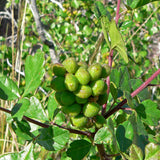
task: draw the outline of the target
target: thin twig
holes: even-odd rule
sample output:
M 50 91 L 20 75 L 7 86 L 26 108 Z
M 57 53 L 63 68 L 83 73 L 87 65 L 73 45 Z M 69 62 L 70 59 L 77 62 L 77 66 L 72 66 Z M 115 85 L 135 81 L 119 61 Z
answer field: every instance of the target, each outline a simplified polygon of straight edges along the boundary
M 64 8 L 61 3 L 54 0 L 51 0 L 52 2 L 56 4 L 64 11 Z
M 150 15 L 144 22 L 132 35 L 127 41 L 126 44 L 134 37 L 137 33 L 148 21 L 152 16 L 159 8 L 159 7 L 154 11 L 150 14 Z
M 116 21 L 115 19 L 116 24 L 118 24 L 119 16 L 120 4 L 121 0 L 117 0 L 117 8 L 116 17 Z M 110 68 L 112 69 L 112 65 L 113 55 L 113 50 L 114 52 L 113 48 L 111 51 L 110 49 L 110 53 L 108 59 Z M 107 93 L 109 97 L 110 89 L 110 77 L 108 76 L 106 80 L 107 88 Z M 102 108 L 102 115 L 104 115 L 106 111 L 107 103 L 103 105 Z

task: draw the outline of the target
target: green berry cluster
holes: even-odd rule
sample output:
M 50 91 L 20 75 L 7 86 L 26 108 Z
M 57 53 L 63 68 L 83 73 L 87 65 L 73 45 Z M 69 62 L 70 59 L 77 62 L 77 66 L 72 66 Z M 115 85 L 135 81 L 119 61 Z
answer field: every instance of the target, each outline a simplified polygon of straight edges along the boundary
M 89 66 L 85 63 L 81 62 L 76 62 L 76 60 L 72 57 L 67 59 L 61 64 L 54 64 L 53 67 L 53 72 L 55 76 L 51 82 L 51 87 L 56 91 L 55 96 L 56 101 L 60 104 L 62 112 L 63 112 L 69 116 L 72 124 L 77 127 L 79 128 L 90 127 L 94 125 L 98 128 L 102 126 L 105 121 L 105 119 L 99 113 L 101 109 L 101 106 L 106 103 L 108 97 L 107 96 L 106 89 L 107 91 L 107 86 L 103 79 L 107 77 L 110 73 L 110 68 L 107 64 L 103 66 L 98 63 L 93 64 Z

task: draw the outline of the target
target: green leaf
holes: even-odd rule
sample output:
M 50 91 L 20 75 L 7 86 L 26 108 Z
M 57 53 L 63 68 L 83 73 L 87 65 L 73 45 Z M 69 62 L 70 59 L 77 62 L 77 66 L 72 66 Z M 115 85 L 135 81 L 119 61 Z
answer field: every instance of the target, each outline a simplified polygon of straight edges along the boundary
M 45 121 L 48 120 L 48 119 L 45 112 L 44 111 L 44 110 L 40 102 L 37 98 L 33 96 L 33 97 L 30 98 L 30 105 L 26 112 L 25 111 L 25 116 L 30 117 L 28 118 L 33 118 L 39 120 Z
M 125 122 L 118 126 L 117 130 L 116 131 L 116 137 L 121 151 L 124 152 L 125 152 L 132 143 L 134 132 L 133 134 L 133 129 L 132 125 L 129 121 L 125 121 Z
M 14 100 L 19 98 L 20 97 L 19 90 L 17 86 L 14 81 L 5 76 L 1 76 L 3 77 L 0 77 L 0 99 L 7 100 Z
M 87 25 L 86 24 L 83 28 L 83 33 L 87 36 L 91 35 L 92 34 L 92 30 L 91 27 L 90 27 Z
M 33 56 L 29 55 L 26 59 L 25 66 L 25 82 L 26 84 L 25 89 L 23 95 L 24 96 L 25 96 L 31 92 L 32 92 L 39 86 L 44 75 L 45 71 L 43 67 L 44 63 L 44 57 L 43 53 L 37 53 Z
M 130 94 L 129 92 L 125 91 L 124 93 L 126 100 L 127 98 L 127 103 L 129 107 L 134 108 L 134 105 L 132 99 L 133 101 L 133 99 Z
M 111 72 L 110 76 L 110 80 L 114 83 L 117 88 L 119 88 L 120 82 L 120 74 L 119 70 L 115 69 L 114 68 Z
M 114 84 L 117 88 L 123 90 L 121 91 L 126 91 L 131 92 L 131 89 L 129 81 L 130 79 L 129 73 L 127 67 L 121 67 L 117 70 L 118 69 L 113 69 L 111 72 L 110 76 L 111 82 L 115 83 Z
M 130 92 L 131 90 L 130 83 L 129 82 L 130 78 L 129 73 L 127 67 L 123 66 L 121 67 L 120 68 L 120 80 L 119 85 L 121 90 L 124 91 Z
M 96 4 L 95 5 L 94 12 L 97 18 L 100 18 L 102 16 L 106 16 L 111 14 L 109 13 L 108 12 L 103 3 L 99 1 L 98 1 L 94 3 Z
M 139 147 L 134 144 L 133 143 L 130 149 L 130 155 L 129 160 L 143 160 L 143 153 L 140 147 Z
M 110 22 L 107 16 L 102 16 L 101 19 L 101 23 L 102 29 L 104 36 L 104 37 L 106 41 L 108 46 L 110 47 L 110 43 L 108 38 L 108 34 L 109 30 Z
M 21 99 L 16 103 L 12 109 L 11 114 L 13 118 L 17 118 L 20 122 L 22 119 L 24 114 L 29 107 L 30 103 L 30 101 L 26 98 L 22 98 L 24 99 Z
M 113 83 L 115 82 L 111 82 L 110 85 L 110 89 L 112 96 L 114 100 L 115 102 L 116 100 L 118 95 L 118 91 L 117 86 Z
M 126 5 L 128 8 L 135 9 L 139 7 L 143 7 L 142 6 L 155 1 L 159 1 L 157 0 L 127 0 L 126 3 Z
M 145 160 L 159 160 L 160 154 L 160 145 L 157 145 L 153 143 L 150 143 L 146 145 L 145 150 Z
M 69 131 L 67 130 L 62 129 L 58 127 L 54 126 L 54 127 L 45 128 L 39 129 L 39 132 L 40 134 L 36 140 L 37 143 L 42 146 L 47 150 L 52 151 L 58 151 L 64 148 L 66 144 L 69 140 Z
M 78 0 L 75 0 L 71 1 L 71 6 L 77 9 L 78 7 L 79 9 L 79 7 L 81 3 L 82 2 Z
M 67 151 L 67 155 L 73 159 L 71 160 L 81 160 L 86 156 L 89 151 L 91 147 L 91 143 L 87 142 L 89 141 L 83 140 L 77 140 L 73 141 L 70 145 L 70 147 Z
M 48 113 L 49 119 L 54 120 L 52 119 L 56 116 L 59 111 L 58 106 L 57 108 L 58 104 L 55 99 L 54 94 L 55 96 L 55 92 L 51 94 L 49 98 L 47 107 L 48 109 Z
M 28 122 L 22 119 L 21 121 L 16 120 L 12 121 L 12 128 L 16 134 L 18 139 L 18 141 L 20 144 L 24 144 L 26 140 L 32 140 L 33 138 L 33 136 L 30 132 L 31 128 Z
M 103 144 L 101 143 L 107 144 L 112 138 L 112 129 L 111 131 L 108 127 L 104 127 L 100 129 L 96 132 L 94 139 L 94 143 L 99 144 Z
M 116 26 L 116 24 L 114 20 L 112 20 L 110 24 L 109 30 L 109 34 L 111 41 L 111 49 L 116 49 L 119 53 L 126 63 L 128 63 L 128 58 L 126 50 L 125 44 L 121 35 Z
M 134 132 L 134 136 L 133 143 L 142 149 L 143 152 L 144 150 L 145 145 L 149 142 L 148 141 L 147 138 L 146 138 L 148 134 L 147 133 L 145 129 L 144 125 L 137 114 L 135 113 L 133 113 L 129 118 L 129 120 L 131 123 L 133 127 Z
M 157 103 L 154 102 L 148 99 L 148 100 L 143 101 L 139 106 L 134 109 L 137 111 L 137 112 L 142 121 L 151 126 L 157 126 L 158 124 L 159 119 L 160 121 L 160 110 L 158 109 L 157 108 Z

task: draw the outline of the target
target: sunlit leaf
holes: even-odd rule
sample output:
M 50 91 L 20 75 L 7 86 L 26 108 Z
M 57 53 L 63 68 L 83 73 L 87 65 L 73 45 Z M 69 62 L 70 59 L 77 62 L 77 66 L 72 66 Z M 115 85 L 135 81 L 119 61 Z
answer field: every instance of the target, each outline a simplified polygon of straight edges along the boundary
M 30 104 L 30 101 L 26 98 L 22 98 L 24 99 L 21 99 L 16 103 L 12 109 L 11 113 L 13 118 L 18 118 L 18 119 L 20 122 L 24 114 L 28 108 Z
M 130 156 L 129 160 L 143 160 L 143 153 L 141 149 L 142 148 L 140 148 L 134 144 L 133 143 L 130 149 Z
M 159 160 L 160 156 L 160 145 L 154 144 L 155 143 L 150 143 L 146 145 L 145 150 L 145 160 Z
M 30 105 L 25 113 L 25 117 L 26 116 L 30 118 L 33 118 L 39 120 L 45 121 L 48 120 L 48 119 L 45 112 L 44 111 L 44 107 L 43 109 L 42 105 L 39 100 L 35 97 L 31 97 L 30 100 Z
M 142 121 L 149 125 L 154 126 L 158 125 L 158 123 L 160 119 L 160 110 L 156 107 L 159 107 L 156 105 L 158 104 L 154 102 L 148 99 L 148 100 L 143 101 L 139 106 L 135 108 L 138 114 Z
M 104 143 L 105 144 L 109 142 L 112 138 L 112 131 L 107 127 L 102 127 L 104 128 L 99 129 L 97 133 L 95 135 L 94 139 L 94 143 L 99 144 Z
M 128 58 L 126 50 L 125 44 L 121 35 L 116 26 L 116 24 L 114 20 L 112 20 L 110 24 L 109 30 L 109 34 L 111 41 L 111 49 L 116 49 L 119 53 L 122 58 L 123 58 L 126 63 L 128 63 Z
M 20 97 L 19 90 L 15 82 L 10 79 L 9 78 L 5 76 L 1 76 L 0 79 L 0 99 L 7 100 L 14 100 L 19 98 Z
M 25 96 L 31 92 L 32 92 L 39 86 L 44 75 L 45 71 L 43 67 L 44 63 L 44 54 L 42 53 L 37 53 L 33 56 L 29 55 L 26 59 L 25 64 L 25 82 L 26 84 L 25 89 L 23 95 L 24 96 Z

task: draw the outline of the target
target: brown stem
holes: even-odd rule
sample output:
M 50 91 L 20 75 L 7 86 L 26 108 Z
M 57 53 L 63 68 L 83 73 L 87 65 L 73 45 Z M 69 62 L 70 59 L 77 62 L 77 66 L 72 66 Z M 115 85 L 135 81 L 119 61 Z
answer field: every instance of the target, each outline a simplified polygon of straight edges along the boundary
M 68 130 L 71 134 L 72 133 L 84 135 L 88 137 L 93 137 L 94 135 L 94 133 L 83 131 L 69 128 L 64 127 L 57 124 L 53 122 L 49 123 L 52 125 L 58 126 L 60 128 Z
M 69 128 L 66 128 L 55 123 L 51 122 L 50 124 L 46 124 L 30 118 L 25 116 L 23 116 L 23 119 L 39 126 L 44 127 L 42 128 L 47 128 L 53 125 L 58 126 L 60 128 L 67 130 L 71 133 L 73 133 L 87 136 L 88 137 L 93 137 L 94 135 L 94 133 L 82 131 L 81 130 L 77 130 Z M 0 106 L 0 110 L 1 110 L 7 113 L 11 114 L 11 111 L 5 108 L 1 107 Z
M 103 144 L 96 144 L 98 151 L 100 155 L 100 159 L 103 160 L 110 160 L 109 156 L 107 155 L 105 151 L 104 146 Z

